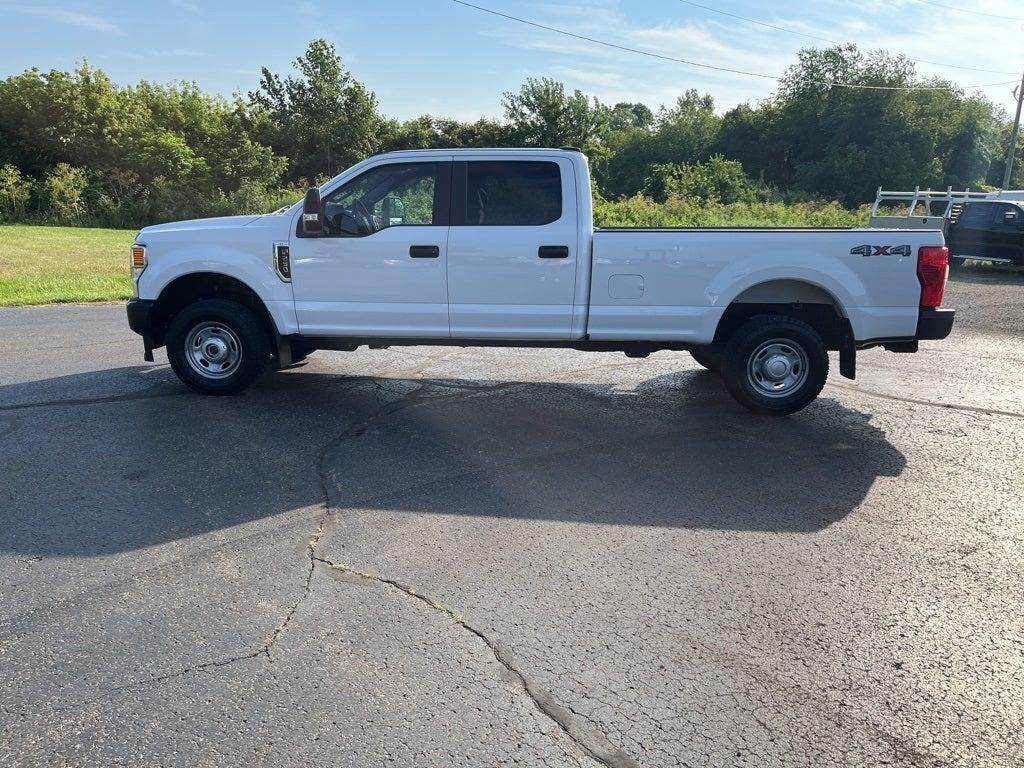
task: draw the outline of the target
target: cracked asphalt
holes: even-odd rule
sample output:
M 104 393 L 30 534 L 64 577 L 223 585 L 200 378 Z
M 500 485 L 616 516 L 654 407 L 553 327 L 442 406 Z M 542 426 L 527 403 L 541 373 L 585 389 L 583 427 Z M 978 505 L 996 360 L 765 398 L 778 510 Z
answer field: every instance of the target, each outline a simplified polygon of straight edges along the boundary
M 946 299 L 960 314 L 953 338 L 924 344 L 920 355 L 862 352 L 856 383 L 833 376 L 818 403 L 780 421 L 747 415 L 685 354 L 659 353 L 646 360 L 559 351 L 423 348 L 315 354 L 303 367 L 269 375 L 242 396 L 218 399 L 195 396 L 179 385 L 161 357 L 146 365 L 120 305 L 0 309 L 0 766 L 507 766 L 1024 766 L 1024 395 L 1024 274 L 973 268 L 955 277 Z

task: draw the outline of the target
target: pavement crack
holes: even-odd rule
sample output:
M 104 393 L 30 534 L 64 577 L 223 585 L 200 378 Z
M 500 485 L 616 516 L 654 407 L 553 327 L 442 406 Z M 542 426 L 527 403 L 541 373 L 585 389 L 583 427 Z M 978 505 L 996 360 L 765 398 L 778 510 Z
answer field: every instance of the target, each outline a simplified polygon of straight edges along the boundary
M 479 639 L 489 649 L 496 659 L 519 683 L 522 690 L 541 714 L 552 722 L 583 752 L 607 768 L 638 768 L 638 762 L 611 742 L 606 735 L 584 723 L 569 708 L 562 704 L 547 690 L 537 684 L 516 664 L 508 647 L 471 624 L 460 614 L 449 606 L 394 579 L 360 570 L 343 563 L 339 563 L 314 555 L 313 560 L 333 570 L 390 587 L 440 613 L 456 625 Z
M 1024 413 L 1003 410 L 962 404 L 946 403 L 883 393 L 855 386 L 842 384 L 835 382 L 829 382 L 830 386 L 845 390 L 883 399 L 945 409 L 999 416 L 1005 416 L 1017 418 L 1024 418 Z
M 180 396 L 190 394 L 186 391 L 173 389 L 168 389 L 161 391 L 153 391 L 157 388 L 149 388 L 140 392 L 92 398 L 70 399 L 61 399 L 33 402 L 11 405 L 0 406 L 0 412 L 5 412 L 35 408 L 56 407 L 65 407 L 115 403 Z

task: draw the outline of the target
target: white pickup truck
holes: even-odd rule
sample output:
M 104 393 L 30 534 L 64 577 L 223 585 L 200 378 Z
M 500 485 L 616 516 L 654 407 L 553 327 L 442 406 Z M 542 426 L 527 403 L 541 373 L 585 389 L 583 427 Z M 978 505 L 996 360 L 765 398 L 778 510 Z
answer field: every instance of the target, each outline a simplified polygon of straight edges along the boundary
M 919 339 L 943 339 L 951 332 L 954 312 L 940 308 L 949 267 L 941 231 L 902 230 L 594 229 L 588 161 L 577 149 L 553 150 L 438 150 L 397 152 L 371 157 L 307 194 L 304 200 L 272 214 L 198 220 L 147 227 L 140 232 L 131 252 L 136 297 L 128 303 L 129 326 L 143 337 L 147 361 L 155 348 L 166 345 L 170 364 L 183 383 L 204 394 L 232 394 L 247 387 L 268 367 L 289 367 L 316 349 L 350 350 L 405 345 L 556 347 L 587 351 L 617 351 L 636 358 L 661 350 L 689 351 L 700 364 L 719 372 L 729 392 L 752 412 L 782 415 L 798 411 L 818 397 L 828 375 L 828 350 L 838 350 L 842 375 L 854 378 L 856 350 L 880 345 L 895 352 L 917 352 Z

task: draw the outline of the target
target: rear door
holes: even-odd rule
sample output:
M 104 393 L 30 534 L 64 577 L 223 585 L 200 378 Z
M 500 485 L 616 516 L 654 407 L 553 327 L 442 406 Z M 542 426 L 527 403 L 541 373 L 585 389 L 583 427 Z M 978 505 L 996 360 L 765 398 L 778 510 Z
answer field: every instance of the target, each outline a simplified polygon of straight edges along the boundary
M 994 204 L 987 202 L 972 202 L 967 204 L 957 220 L 951 235 L 949 246 L 951 256 L 983 259 L 984 258 L 996 258 L 991 252 L 993 244 L 991 238 Z
M 448 241 L 448 281 L 449 317 L 452 337 L 483 339 L 571 339 L 578 242 L 575 172 L 570 161 L 559 157 L 515 158 L 482 155 L 465 162 L 455 162 L 453 169 L 452 223 Z

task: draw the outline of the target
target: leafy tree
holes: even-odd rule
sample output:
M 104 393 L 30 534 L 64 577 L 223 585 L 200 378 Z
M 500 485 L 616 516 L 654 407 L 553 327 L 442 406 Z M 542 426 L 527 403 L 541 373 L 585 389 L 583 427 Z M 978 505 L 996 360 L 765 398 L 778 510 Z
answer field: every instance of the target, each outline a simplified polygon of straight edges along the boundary
M 598 177 L 604 192 L 614 197 L 634 195 L 642 190 L 650 168 L 659 164 L 697 163 L 705 161 L 711 156 L 721 122 L 715 111 L 712 97 L 690 89 L 680 96 L 671 108 L 663 108 L 655 118 L 652 131 L 639 126 L 629 128 L 609 138 L 609 160 L 598 169 Z
M 653 126 L 655 117 L 651 109 L 643 103 L 632 103 L 620 102 L 607 109 L 607 120 L 608 130 L 617 131 L 627 130 L 632 128 L 649 129 Z
M 434 117 L 426 115 L 405 122 L 389 121 L 384 132 L 383 150 L 388 151 L 407 149 L 475 147 L 498 147 L 517 146 L 509 127 L 485 118 L 472 123 L 464 123 L 456 120 Z
M 503 105 L 512 140 L 522 146 L 550 147 L 573 146 L 592 152 L 600 152 L 600 141 L 606 128 L 606 111 L 595 98 L 593 101 L 579 90 L 567 93 L 564 84 L 549 78 L 536 79 L 530 78 L 517 93 L 507 92 L 503 95 Z
M 260 88 L 248 95 L 252 106 L 267 112 L 267 120 L 259 119 L 255 124 L 262 128 L 261 136 L 274 150 L 290 159 L 288 179 L 313 179 L 323 174 L 331 175 L 378 151 L 382 125 L 374 95 L 351 76 L 333 46 L 324 39 L 315 39 L 294 63 L 300 75 L 282 77 L 263 67 Z

